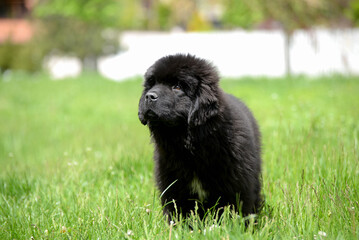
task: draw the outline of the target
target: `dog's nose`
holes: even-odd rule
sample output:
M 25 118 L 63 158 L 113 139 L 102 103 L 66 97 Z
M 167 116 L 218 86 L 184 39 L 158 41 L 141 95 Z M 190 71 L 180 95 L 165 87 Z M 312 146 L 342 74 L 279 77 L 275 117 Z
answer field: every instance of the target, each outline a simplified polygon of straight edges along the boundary
M 148 92 L 145 97 L 147 101 L 157 101 L 158 97 L 158 95 L 154 92 Z

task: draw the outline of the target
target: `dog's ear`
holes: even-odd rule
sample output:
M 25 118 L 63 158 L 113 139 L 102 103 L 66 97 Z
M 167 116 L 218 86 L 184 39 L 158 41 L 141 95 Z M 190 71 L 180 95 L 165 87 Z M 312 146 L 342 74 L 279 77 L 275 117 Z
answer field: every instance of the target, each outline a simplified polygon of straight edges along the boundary
M 197 97 L 189 112 L 188 120 L 188 124 L 191 126 L 197 126 L 202 125 L 209 119 L 218 114 L 219 108 L 218 99 L 213 88 L 212 90 L 211 87 L 207 85 L 201 85 L 198 91 Z

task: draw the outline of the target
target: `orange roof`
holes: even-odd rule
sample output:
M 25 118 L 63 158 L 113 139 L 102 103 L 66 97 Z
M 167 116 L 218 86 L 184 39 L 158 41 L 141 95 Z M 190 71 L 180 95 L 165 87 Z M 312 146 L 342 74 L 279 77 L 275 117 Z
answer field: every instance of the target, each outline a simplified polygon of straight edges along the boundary
M 9 40 L 14 43 L 22 43 L 26 42 L 30 40 L 33 34 L 32 26 L 31 25 L 27 20 L 21 19 L 0 19 L 0 43 L 2 43 L 8 40 Z

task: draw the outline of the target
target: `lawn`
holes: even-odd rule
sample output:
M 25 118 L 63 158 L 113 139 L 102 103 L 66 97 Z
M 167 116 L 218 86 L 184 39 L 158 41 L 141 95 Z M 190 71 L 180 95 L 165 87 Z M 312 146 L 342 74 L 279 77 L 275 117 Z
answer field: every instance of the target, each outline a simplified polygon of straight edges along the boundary
M 359 78 L 335 76 L 313 79 L 298 77 L 291 79 L 261 79 L 223 80 L 221 84 L 224 90 L 244 100 L 252 110 L 261 127 L 263 147 L 263 190 L 267 204 L 262 214 L 257 217 L 257 221 L 245 228 L 241 217 L 227 210 L 222 219 L 214 217 L 201 222 L 194 215 L 192 219 L 193 230 L 180 221 L 174 227 L 167 225 L 162 215 L 158 191 L 154 188 L 153 173 L 152 148 L 148 129 L 141 125 L 137 117 L 137 107 L 141 89 L 141 79 L 133 79 L 122 83 L 108 81 L 92 73 L 78 78 L 52 82 L 44 75 L 14 75 L 11 81 L 0 81 L 0 239 L 205 239 L 359 239 Z

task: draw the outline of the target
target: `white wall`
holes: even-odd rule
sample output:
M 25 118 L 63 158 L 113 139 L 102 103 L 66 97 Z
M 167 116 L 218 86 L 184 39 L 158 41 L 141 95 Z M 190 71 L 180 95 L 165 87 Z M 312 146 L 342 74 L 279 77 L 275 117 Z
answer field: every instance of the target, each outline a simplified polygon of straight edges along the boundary
M 54 79 L 59 79 L 69 77 L 75 77 L 81 74 L 82 70 L 82 66 L 80 60 L 74 57 L 58 56 L 51 56 L 46 59 L 44 66 L 47 70 L 48 69 L 51 75 Z
M 325 29 L 319 29 L 313 32 L 299 31 L 295 32 L 290 52 L 292 61 L 293 73 L 303 73 L 309 75 L 318 75 L 330 73 L 355 74 L 359 74 L 359 29 L 349 30 L 335 30 L 329 31 Z
M 121 80 L 138 75 L 143 75 L 146 70 L 154 61 L 163 56 L 176 53 L 190 53 L 212 61 L 218 68 L 222 76 L 227 77 L 256 76 L 283 76 L 285 72 L 284 51 L 284 35 L 282 31 L 247 31 L 237 30 L 203 33 L 165 32 L 123 32 L 120 38 L 122 46 L 127 49 L 113 56 L 104 57 L 99 60 L 99 69 L 101 74 L 111 79 Z M 335 30 L 318 29 L 310 31 L 295 31 L 290 51 L 292 66 L 292 73 L 297 74 L 305 74 L 313 76 L 331 73 L 354 74 L 359 74 L 359 29 Z

